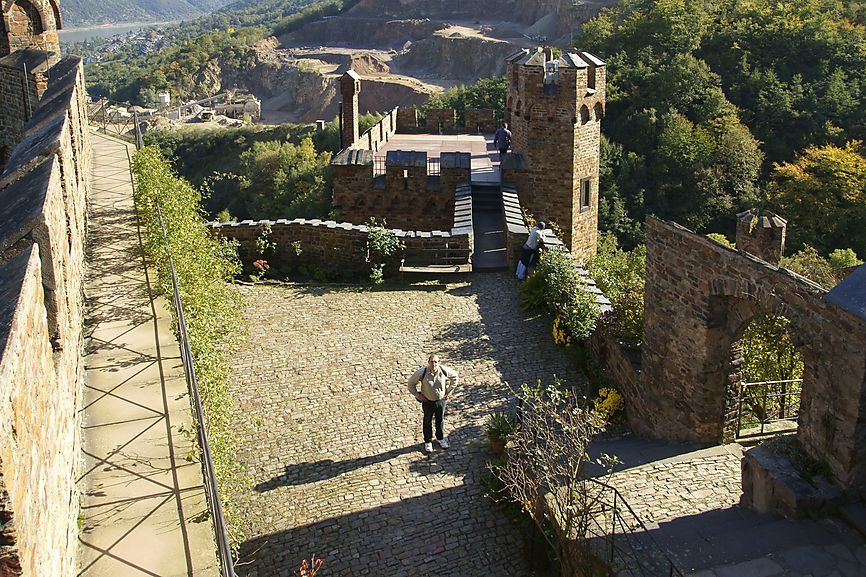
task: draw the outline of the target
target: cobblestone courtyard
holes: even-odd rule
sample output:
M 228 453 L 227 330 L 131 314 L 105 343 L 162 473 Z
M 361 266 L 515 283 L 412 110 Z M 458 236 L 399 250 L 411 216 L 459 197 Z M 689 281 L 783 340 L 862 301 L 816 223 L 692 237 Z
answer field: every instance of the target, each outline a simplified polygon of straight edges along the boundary
M 548 319 L 530 317 L 521 311 L 514 283 L 505 275 L 474 275 L 471 283 L 449 284 L 446 288 L 365 290 L 357 288 L 264 286 L 242 288 L 248 304 L 249 336 L 234 362 L 234 382 L 241 446 L 240 460 L 248 465 L 254 484 L 245 513 L 249 538 L 242 547 L 239 575 L 262 577 L 293 575 L 304 556 L 325 558 L 328 576 L 372 575 L 503 576 L 527 575 L 519 533 L 511 520 L 482 494 L 489 452 L 484 429 L 486 416 L 507 406 L 509 394 L 504 381 L 515 384 L 560 376 L 576 379 L 561 348 L 553 346 Z M 425 363 L 428 352 L 438 350 L 444 362 L 460 372 L 461 394 L 447 406 L 446 430 L 453 447 L 429 457 L 421 453 L 421 410 L 405 388 L 410 373 Z

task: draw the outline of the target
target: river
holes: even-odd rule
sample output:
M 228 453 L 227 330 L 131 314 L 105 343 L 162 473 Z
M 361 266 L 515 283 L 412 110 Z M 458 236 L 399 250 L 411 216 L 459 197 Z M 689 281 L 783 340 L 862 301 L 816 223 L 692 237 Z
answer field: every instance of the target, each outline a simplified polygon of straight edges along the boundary
M 62 30 L 58 31 L 59 40 L 63 43 L 74 42 L 78 42 L 97 37 L 108 37 L 133 31 L 139 30 L 143 28 L 163 26 L 179 22 L 179 19 L 174 21 L 130 23 L 103 25 L 90 27 L 74 28 Z

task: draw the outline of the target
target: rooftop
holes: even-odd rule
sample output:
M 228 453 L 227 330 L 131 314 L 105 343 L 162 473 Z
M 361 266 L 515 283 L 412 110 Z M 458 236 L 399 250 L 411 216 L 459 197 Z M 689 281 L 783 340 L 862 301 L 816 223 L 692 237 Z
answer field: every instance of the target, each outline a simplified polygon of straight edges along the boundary
M 373 154 L 376 159 L 384 159 L 389 151 L 405 151 L 426 152 L 428 158 L 440 158 L 442 152 L 465 152 L 471 154 L 471 184 L 498 184 L 500 179 L 498 151 L 493 147 L 493 134 L 443 134 L 439 135 L 429 134 L 395 134 L 392 138 Z

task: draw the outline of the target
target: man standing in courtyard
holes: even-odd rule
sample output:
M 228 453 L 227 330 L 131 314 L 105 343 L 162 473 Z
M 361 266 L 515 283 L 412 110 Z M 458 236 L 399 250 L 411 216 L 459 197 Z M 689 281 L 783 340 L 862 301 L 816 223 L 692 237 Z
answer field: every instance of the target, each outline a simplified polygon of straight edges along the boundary
M 497 129 L 494 135 L 494 146 L 499 150 L 499 160 L 501 161 L 503 156 L 511 146 L 512 134 L 508 127 L 507 123 L 503 123 L 501 127 Z
M 436 436 L 440 448 L 447 449 L 449 444 L 444 434 L 443 423 L 446 405 L 458 382 L 458 374 L 455 370 L 440 363 L 438 355 L 434 353 L 429 355 L 427 365 L 416 370 L 408 380 L 408 389 L 422 405 L 423 419 L 424 452 L 433 453 L 433 432 L 432 421 L 435 416 Z

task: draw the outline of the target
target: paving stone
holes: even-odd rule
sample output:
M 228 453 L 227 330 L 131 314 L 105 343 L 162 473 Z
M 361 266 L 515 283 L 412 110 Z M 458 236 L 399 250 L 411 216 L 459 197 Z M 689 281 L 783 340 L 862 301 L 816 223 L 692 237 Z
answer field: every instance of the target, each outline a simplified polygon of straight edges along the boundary
M 267 285 L 241 287 L 248 304 L 249 333 L 241 349 L 233 358 L 233 391 L 239 416 L 240 460 L 247 465 L 255 487 L 244 496 L 247 540 L 242 544 L 238 576 L 275 577 L 314 554 L 326 559 L 327 576 L 385 575 L 492 576 L 501 577 L 530 575 L 524 564 L 519 527 L 483 494 L 489 454 L 484 427 L 489 413 L 515 408 L 507 383 L 551 381 L 554 375 L 576 382 L 578 377 L 561 347 L 553 346 L 549 318 L 523 314 L 514 283 L 506 273 L 471 276 L 472 282 L 448 284 L 444 290 L 370 290 L 352 287 L 302 287 Z M 423 455 L 420 406 L 406 391 L 406 379 L 436 350 L 444 363 L 459 371 L 462 386 L 446 412 L 446 430 L 452 448 Z
M 766 558 L 749 561 L 730 566 L 715 568 L 715 572 L 718 577 L 771 577 L 783 574 L 783 569 L 775 562 Z

